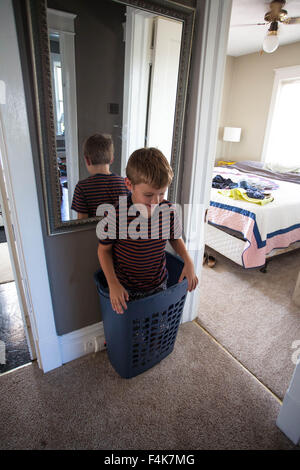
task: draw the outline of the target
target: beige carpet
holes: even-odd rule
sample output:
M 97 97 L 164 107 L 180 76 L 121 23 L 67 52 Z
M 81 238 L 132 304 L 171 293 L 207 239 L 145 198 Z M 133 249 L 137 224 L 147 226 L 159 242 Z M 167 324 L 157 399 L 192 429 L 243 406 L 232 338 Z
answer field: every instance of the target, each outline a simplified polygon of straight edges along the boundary
M 195 323 L 184 323 L 180 328 L 173 353 L 152 369 L 130 380 L 120 378 L 110 365 L 105 351 L 78 359 L 44 375 L 35 363 L 0 377 L 1 396 L 0 405 L 1 424 L 0 429 L 0 449 L 82 449 L 141 450 L 160 449 L 185 450 L 208 449 L 294 449 L 295 447 L 275 425 L 280 406 L 278 400 L 223 350 Z
M 198 315 L 200 324 L 207 330 L 235 357 L 278 396 L 282 399 L 289 385 L 295 366 L 292 361 L 292 355 L 294 351 L 291 346 L 294 340 L 300 340 L 300 308 L 292 302 L 292 297 L 298 275 L 300 263 L 300 249 L 271 259 L 265 275 L 258 270 L 246 270 L 219 254 L 209 251 L 216 256 L 217 262 L 215 268 L 211 269 L 206 266 L 203 270 L 200 287 L 202 293 Z
M 0 284 L 14 281 L 14 277 L 10 260 L 8 248 L 8 244 L 6 243 L 0 243 Z

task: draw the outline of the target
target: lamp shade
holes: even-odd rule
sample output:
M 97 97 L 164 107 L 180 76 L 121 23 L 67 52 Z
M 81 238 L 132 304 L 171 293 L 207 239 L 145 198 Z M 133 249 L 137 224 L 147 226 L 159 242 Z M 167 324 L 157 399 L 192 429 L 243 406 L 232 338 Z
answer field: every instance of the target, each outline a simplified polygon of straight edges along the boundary
M 224 132 L 223 139 L 224 141 L 233 142 L 239 142 L 240 140 L 241 132 L 241 128 L 231 127 L 224 127 Z

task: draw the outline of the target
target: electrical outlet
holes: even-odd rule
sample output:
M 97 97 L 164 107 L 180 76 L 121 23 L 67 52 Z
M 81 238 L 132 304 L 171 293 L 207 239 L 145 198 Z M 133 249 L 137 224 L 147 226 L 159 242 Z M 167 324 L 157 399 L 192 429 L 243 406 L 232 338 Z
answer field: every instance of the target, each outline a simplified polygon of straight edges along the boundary
M 85 352 L 93 352 L 95 349 L 95 344 L 94 340 L 91 339 L 87 341 L 84 344 L 84 348 Z
M 105 349 L 105 340 L 104 336 L 100 335 L 99 335 L 87 340 L 84 344 L 84 350 L 86 353 L 97 352 L 102 350 Z

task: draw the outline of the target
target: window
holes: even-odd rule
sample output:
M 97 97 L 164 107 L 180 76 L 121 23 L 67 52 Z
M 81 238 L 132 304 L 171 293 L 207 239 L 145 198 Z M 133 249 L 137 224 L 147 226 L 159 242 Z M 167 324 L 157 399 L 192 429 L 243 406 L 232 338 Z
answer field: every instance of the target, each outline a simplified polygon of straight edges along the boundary
M 299 134 L 300 84 L 300 66 L 298 67 L 289 67 L 275 70 L 275 78 L 267 128 L 263 155 L 263 159 L 266 165 L 276 166 L 286 168 L 300 167 Z

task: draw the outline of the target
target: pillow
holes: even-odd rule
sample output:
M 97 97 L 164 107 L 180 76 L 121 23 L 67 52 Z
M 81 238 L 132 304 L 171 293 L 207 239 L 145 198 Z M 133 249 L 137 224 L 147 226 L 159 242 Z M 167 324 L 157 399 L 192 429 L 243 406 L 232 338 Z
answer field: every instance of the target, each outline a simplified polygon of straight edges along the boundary
M 265 163 L 264 168 L 275 172 L 282 173 L 300 173 L 300 164 L 296 165 L 289 165 L 277 163 L 273 163 L 269 162 L 267 163 Z

